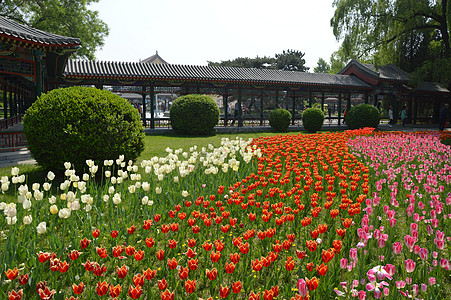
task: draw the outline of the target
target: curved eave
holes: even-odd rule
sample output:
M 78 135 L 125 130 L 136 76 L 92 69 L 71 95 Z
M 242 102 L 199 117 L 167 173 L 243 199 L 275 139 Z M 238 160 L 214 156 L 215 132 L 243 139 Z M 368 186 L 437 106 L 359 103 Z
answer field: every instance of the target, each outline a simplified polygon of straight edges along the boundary
M 271 85 L 302 86 L 317 87 L 340 88 L 345 89 L 350 89 L 348 88 L 357 89 L 369 90 L 372 88 L 370 86 L 348 85 L 342 85 L 321 83 L 303 82 L 281 81 L 266 81 L 262 80 L 248 81 L 244 80 L 224 79 L 191 78 L 185 78 L 165 76 L 148 77 L 144 76 L 125 77 L 117 76 L 97 76 L 78 74 L 73 75 L 71 74 L 67 74 L 63 77 L 69 79 L 88 80 L 103 80 L 134 81 L 142 80 L 145 81 L 168 81 L 191 82 L 201 82 L 221 84 L 239 84 L 254 85 L 258 84 Z
M 42 42 L 26 39 L 21 38 L 17 36 L 13 36 L 5 34 L 0 34 L 0 38 L 10 40 L 21 43 L 25 44 L 29 44 L 36 47 L 40 47 L 59 48 L 74 48 L 76 51 L 78 47 L 81 46 L 81 42 L 79 43 L 48 43 Z

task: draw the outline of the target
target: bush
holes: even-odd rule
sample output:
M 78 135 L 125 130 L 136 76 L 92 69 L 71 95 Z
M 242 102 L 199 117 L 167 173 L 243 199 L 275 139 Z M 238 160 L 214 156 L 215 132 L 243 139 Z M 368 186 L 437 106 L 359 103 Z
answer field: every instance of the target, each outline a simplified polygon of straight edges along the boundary
M 324 120 L 324 113 L 321 109 L 317 108 L 307 108 L 302 114 L 302 120 L 304 129 L 309 132 L 314 133 L 318 131 L 322 128 Z
M 270 110 L 269 119 L 269 125 L 277 131 L 283 132 L 286 132 L 290 124 L 292 116 L 290 112 L 288 110 L 282 109 L 276 109 L 271 111 Z
M 353 107 L 347 112 L 346 118 L 346 122 L 349 128 L 352 129 L 364 128 L 365 127 L 377 128 L 379 124 L 381 116 L 379 110 L 374 106 L 367 104 L 360 104 Z
M 23 122 L 25 135 L 28 143 L 28 147 L 33 157 L 43 168 L 57 171 L 64 169 L 64 162 L 71 162 L 77 171 L 87 170 L 86 159 L 92 159 L 99 165 L 106 159 L 114 159 L 124 154 L 126 160 L 135 160 L 141 153 L 144 147 L 143 139 L 144 135 L 139 112 L 126 100 L 108 91 L 85 87 L 72 87 L 53 90 L 39 97 L 26 112 Z
M 215 127 L 219 121 L 219 109 L 217 105 L 210 97 L 203 95 L 192 94 L 179 97 L 173 103 L 170 109 L 170 119 L 172 128 L 178 133 L 190 135 L 208 135 L 213 133 Z

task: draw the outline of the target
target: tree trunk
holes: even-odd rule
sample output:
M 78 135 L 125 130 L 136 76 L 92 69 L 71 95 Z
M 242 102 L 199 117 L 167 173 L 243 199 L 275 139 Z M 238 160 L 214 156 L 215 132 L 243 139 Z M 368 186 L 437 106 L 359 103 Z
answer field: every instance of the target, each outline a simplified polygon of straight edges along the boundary
M 441 31 L 443 40 L 445 47 L 445 51 L 446 57 L 448 57 L 449 58 L 451 53 L 450 48 L 450 38 L 448 30 L 448 26 L 447 13 L 448 0 L 442 0 L 442 4 Z

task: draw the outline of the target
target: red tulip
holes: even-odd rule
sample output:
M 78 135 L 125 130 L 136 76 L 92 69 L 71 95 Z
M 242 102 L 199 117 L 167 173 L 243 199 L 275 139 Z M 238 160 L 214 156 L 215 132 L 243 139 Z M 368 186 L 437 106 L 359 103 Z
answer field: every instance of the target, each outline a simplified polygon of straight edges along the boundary
M 167 290 L 163 291 L 165 292 L 161 292 L 161 299 L 164 300 L 174 300 L 175 295 L 175 291 L 174 290 L 171 294 L 171 292 Z
M 179 271 L 179 276 L 181 280 L 185 280 L 188 277 L 189 273 L 189 269 L 187 267 L 183 268 L 185 267 L 181 267 Z
M 155 269 L 156 270 L 151 270 L 149 267 L 147 270 L 143 270 L 143 274 L 147 280 L 149 280 L 153 279 L 156 274 L 157 270 Z
M 178 263 L 176 258 L 171 258 L 173 259 L 168 259 L 167 262 L 169 269 L 172 270 L 176 268 L 178 264 Z
M 83 282 L 80 282 L 78 285 L 74 284 L 72 286 L 73 292 L 77 295 L 81 294 L 83 291 L 84 290 L 84 286 Z
M 160 260 L 164 260 L 165 254 L 164 250 L 159 250 L 158 252 L 157 250 L 156 256 L 157 254 L 157 259 Z
M 98 238 L 100 234 L 100 230 L 98 229 L 96 229 L 92 231 L 92 235 L 94 238 Z
M 242 288 L 242 284 L 241 281 L 236 281 L 238 282 L 233 282 L 232 285 L 232 289 L 235 294 L 239 293 L 240 292 Z
M 144 277 L 144 275 L 137 273 L 139 274 L 134 275 L 133 280 L 133 284 L 136 286 L 141 286 L 141 288 L 144 284 L 145 275 Z
M 216 279 L 217 275 L 217 271 L 216 268 L 211 269 L 213 270 L 206 269 L 206 274 L 208 278 L 212 281 Z
M 20 285 L 24 285 L 28 283 L 29 275 L 27 274 L 23 274 L 25 275 L 21 275 L 19 278 L 19 283 Z
M 129 296 L 133 299 L 137 299 L 141 296 L 143 292 L 142 287 L 138 285 L 137 287 L 133 287 L 132 285 L 129 286 L 129 290 L 128 292 Z
M 117 286 L 110 285 L 109 290 L 109 295 L 114 298 L 119 296 L 121 292 L 122 286 L 118 284 L 119 285 L 115 285 Z
M 222 298 L 226 298 L 229 294 L 230 290 L 231 289 L 227 287 L 223 287 L 221 284 L 220 289 L 220 297 Z
M 11 280 L 15 279 L 18 275 L 18 269 L 15 267 L 13 270 L 9 269 L 6 271 L 5 272 L 6 275 L 9 280 Z
M 23 295 L 23 289 L 22 289 L 17 292 L 14 290 L 9 291 L 8 294 L 8 300 L 21 300 L 21 299 Z
M 91 241 L 86 238 L 85 238 L 80 241 L 80 245 L 81 249 L 84 249 L 88 247 L 90 242 Z
M 76 250 L 72 250 L 70 254 L 68 255 L 71 260 L 75 260 L 79 258 L 80 254 L 80 252 Z
M 125 265 L 121 267 L 119 267 L 121 268 L 117 267 L 117 274 L 120 279 L 122 279 L 126 277 L 128 270 L 126 266 Z
M 189 292 L 189 294 L 193 293 L 196 287 L 196 283 L 195 280 L 187 280 L 185 283 L 185 288 L 188 294 Z
M 144 252 L 141 250 L 139 250 L 134 253 L 134 257 L 136 261 L 140 261 L 142 260 L 144 256 Z
M 158 280 L 158 282 L 157 283 L 160 290 L 165 290 L 167 287 L 167 282 L 164 277 L 162 280 Z

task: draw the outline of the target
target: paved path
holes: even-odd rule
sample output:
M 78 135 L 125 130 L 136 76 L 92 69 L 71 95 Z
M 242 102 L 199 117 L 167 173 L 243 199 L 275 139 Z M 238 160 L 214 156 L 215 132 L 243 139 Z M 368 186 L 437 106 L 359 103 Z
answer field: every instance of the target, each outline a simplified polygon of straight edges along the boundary
M 0 152 L 0 168 L 26 164 L 36 164 L 36 161 L 32 158 L 28 149 L 23 149 L 13 152 Z M 380 124 L 378 129 L 386 131 L 412 131 L 433 130 L 437 130 L 436 126 L 430 125 L 408 125 L 404 127 L 400 125 L 396 125 L 391 127 L 387 124 Z M 242 132 L 259 132 L 271 130 L 271 128 L 266 126 L 255 126 L 253 127 L 217 127 L 216 130 L 219 133 L 228 133 L 232 134 Z M 346 130 L 348 126 L 325 123 L 322 129 L 326 131 Z M 171 131 L 171 129 L 165 128 L 159 128 L 157 129 L 145 129 L 146 133 L 151 135 L 154 134 L 160 134 Z M 20 132 L 24 130 L 22 124 L 18 124 L 7 129 L 7 132 Z M 290 126 L 289 131 L 294 132 L 303 130 L 303 126 Z M 451 128 L 447 129 L 451 131 Z

